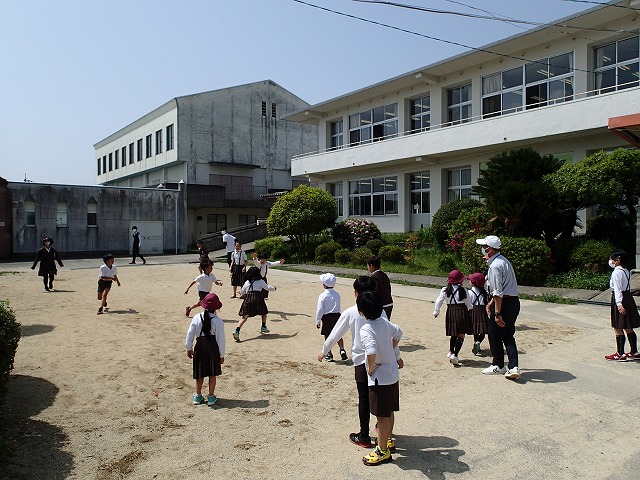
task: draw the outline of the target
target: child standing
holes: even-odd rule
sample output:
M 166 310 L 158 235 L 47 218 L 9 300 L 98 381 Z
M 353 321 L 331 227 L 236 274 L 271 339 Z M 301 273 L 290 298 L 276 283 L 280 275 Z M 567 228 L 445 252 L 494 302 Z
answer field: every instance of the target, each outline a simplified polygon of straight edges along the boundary
M 101 300 L 101 305 L 96 314 L 103 314 L 103 311 L 107 309 L 107 298 L 112 286 L 113 281 L 116 281 L 117 285 L 122 286 L 117 275 L 117 268 L 114 264 L 115 260 L 113 254 L 106 254 L 103 258 L 104 264 L 100 267 L 98 285 L 98 291 L 97 296 L 98 300 Z
M 43 247 L 39 249 L 31 269 L 34 270 L 39 261 L 40 265 L 37 275 L 43 277 L 44 288 L 48 292 L 53 290 L 53 283 L 55 275 L 57 275 L 57 269 L 55 263 L 56 261 L 60 267 L 64 266 L 58 254 L 56 249 L 52 247 L 53 241 L 50 237 L 44 237 L 42 243 Z
M 489 301 L 489 296 L 484 287 L 486 280 L 485 276 L 481 273 L 473 273 L 468 277 L 473 288 L 468 291 L 473 307 L 471 311 L 471 319 L 473 327 L 474 339 L 474 344 L 472 352 L 476 356 L 480 354 L 481 350 L 481 343 L 488 332 L 488 324 L 489 318 L 486 311 L 486 306 Z
M 446 329 L 446 335 L 450 337 L 450 348 L 447 356 L 453 365 L 458 365 L 459 362 L 458 355 L 463 344 L 466 333 L 473 333 L 473 329 L 469 312 L 473 308 L 467 290 L 462 286 L 465 276 L 458 270 L 452 270 L 449 274 L 447 280 L 447 286 L 443 287 L 439 295 L 436 300 L 433 315 L 438 317 L 442 304 L 446 299 L 447 305 L 447 310 L 445 319 Z
M 218 280 L 212 272 L 213 265 L 210 261 L 199 265 L 202 273 L 192 281 L 184 293 L 186 296 L 191 286 L 197 283 L 198 287 L 199 301 L 192 306 L 185 306 L 185 315 L 188 317 L 192 309 L 198 307 L 207 294 L 209 294 L 214 283 L 219 286 L 222 286 L 222 282 Z
M 233 288 L 233 294 L 231 298 L 237 298 L 237 287 L 242 287 L 244 280 L 244 276 L 246 272 L 248 261 L 246 254 L 242 249 L 242 244 L 239 242 L 235 242 L 235 249 L 231 256 L 231 263 L 230 267 L 231 277 L 231 284 Z
M 388 319 L 391 319 L 391 315 L 393 308 L 393 300 L 391 294 L 391 285 L 389 277 L 381 269 L 381 262 L 379 258 L 374 256 L 367 260 L 367 267 L 375 284 L 375 293 L 379 296 L 381 301 L 382 301 L 384 310 Z
M 285 260 L 282 258 L 277 262 L 268 261 L 267 257 L 265 254 L 253 252 L 253 261 L 255 266 L 259 269 L 262 279 L 268 284 L 267 275 L 268 269 L 269 267 L 281 265 L 285 263 Z M 266 289 L 263 293 L 264 298 L 267 299 L 268 297 L 268 292 Z
M 634 300 L 630 291 L 630 273 L 626 267 L 627 266 L 628 256 L 626 252 L 620 251 L 610 254 L 609 265 L 613 270 L 610 280 L 610 285 L 613 290 L 611 300 L 611 325 L 614 329 L 616 337 L 617 351 L 610 355 L 605 356 L 605 359 L 611 361 L 623 361 L 640 359 L 640 355 L 637 348 L 637 337 L 633 329 L 640 327 L 640 317 Z M 630 348 L 630 352 L 624 353 L 625 341 L 625 331 L 629 342 Z
M 260 334 L 269 333 L 266 325 L 268 310 L 262 292 L 264 290 L 275 291 L 277 287 L 268 285 L 262 278 L 260 271 L 257 267 L 250 267 L 246 274 L 246 280 L 240 292 L 244 299 L 239 311 L 238 315 L 242 317 L 233 333 L 233 336 L 236 342 L 240 342 L 240 330 L 249 317 L 261 315 L 262 322 Z
M 198 249 L 199 260 L 198 267 L 200 273 L 202 273 L 202 270 L 201 265 L 204 263 L 208 263 L 210 262 L 208 249 L 205 246 L 203 241 L 201 240 L 196 241 L 196 245 Z
M 207 398 L 207 406 L 213 406 L 218 399 L 215 395 L 216 377 L 222 375 L 221 366 L 224 362 L 225 349 L 224 322 L 215 314 L 223 306 L 215 293 L 210 293 L 203 298 L 200 304 L 206 311 L 194 316 L 187 332 L 185 343 L 188 358 L 193 359 L 193 375 L 196 385 L 196 392 L 193 398 L 193 405 L 199 405 L 205 402 L 202 393 L 204 377 L 208 377 L 209 392 Z M 193 349 L 194 338 L 197 342 Z
M 378 444 L 373 452 L 363 457 L 363 462 L 367 467 L 392 461 L 391 452 L 396 449 L 392 436 L 395 418 L 393 413 L 399 410 L 399 369 L 402 365 L 398 345 L 403 333 L 398 326 L 388 321 L 382 316 L 383 308 L 382 302 L 374 292 L 365 292 L 357 297 L 356 301 L 359 313 L 367 319 L 366 323 L 362 326 L 359 333 L 365 350 L 368 380 L 369 402 L 371 413 L 376 416 L 378 428 Z
M 333 273 L 325 273 L 319 277 L 323 284 L 324 292 L 319 295 L 317 304 L 316 317 L 316 327 L 321 330 L 321 334 L 326 340 L 336 324 L 340 316 L 340 294 L 333 289 L 337 280 Z M 343 339 L 341 337 L 337 342 L 339 346 L 341 358 L 344 362 L 348 357 L 344 345 Z M 331 350 L 324 357 L 325 361 L 334 362 Z

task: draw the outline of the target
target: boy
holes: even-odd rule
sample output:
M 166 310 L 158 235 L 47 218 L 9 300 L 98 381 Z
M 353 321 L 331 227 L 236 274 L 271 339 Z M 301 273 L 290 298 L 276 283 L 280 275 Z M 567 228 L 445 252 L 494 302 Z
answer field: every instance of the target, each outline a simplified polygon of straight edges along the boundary
M 97 296 L 98 300 L 101 300 L 101 305 L 96 314 L 103 314 L 103 311 L 107 309 L 107 298 L 114 280 L 116 281 L 118 286 L 122 286 L 117 275 L 117 268 L 114 264 L 115 260 L 113 254 L 106 254 L 103 258 L 104 264 L 100 267 L 98 285 L 98 292 Z
M 316 328 L 321 329 L 321 333 L 326 340 L 336 324 L 340 316 L 340 294 L 333 289 L 337 280 L 333 273 L 325 273 L 319 277 L 323 284 L 324 290 L 318 297 L 316 316 Z M 339 346 L 341 358 L 344 362 L 348 357 L 344 345 L 343 339 L 341 337 L 337 342 Z M 333 356 L 330 350 L 327 355 L 323 358 L 329 362 L 333 362 Z
M 356 301 L 359 313 L 367 319 L 359 332 L 366 356 L 366 367 L 368 379 L 369 401 L 371 413 L 376 416 L 379 434 L 377 445 L 373 452 L 363 457 L 363 463 L 368 466 L 376 465 L 392 461 L 391 453 L 395 450 L 395 444 L 392 438 L 394 422 L 394 412 L 399 410 L 399 370 L 403 365 L 398 348 L 398 344 L 402 336 L 402 330 L 396 325 L 388 321 L 384 321 L 382 302 L 374 292 L 365 292 L 358 296 Z
M 193 280 L 184 293 L 186 296 L 189 290 L 194 284 L 198 283 L 198 289 L 199 299 L 197 303 L 191 306 L 186 306 L 185 311 L 185 315 L 189 318 L 190 311 L 199 306 L 201 301 L 210 293 L 213 283 L 219 286 L 224 284 L 216 278 L 216 277 L 212 272 L 213 265 L 211 261 L 204 263 L 204 262 L 200 264 L 201 274 Z
M 207 248 L 205 246 L 203 241 L 199 239 L 196 243 L 196 245 L 198 249 L 199 259 L 199 263 L 198 268 L 201 274 L 202 272 L 201 264 L 205 263 L 209 263 L 210 259 L 209 258 L 209 252 Z
M 393 302 L 391 294 L 391 285 L 387 274 L 381 271 L 381 263 L 379 258 L 374 256 L 367 260 L 367 266 L 372 278 L 376 285 L 374 290 L 382 302 L 384 310 L 388 319 L 390 320 L 393 307 Z

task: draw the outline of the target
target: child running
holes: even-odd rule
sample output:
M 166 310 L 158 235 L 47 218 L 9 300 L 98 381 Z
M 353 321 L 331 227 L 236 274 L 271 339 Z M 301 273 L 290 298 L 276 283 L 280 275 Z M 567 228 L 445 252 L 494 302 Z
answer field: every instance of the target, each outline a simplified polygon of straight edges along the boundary
M 284 257 L 277 262 L 273 262 L 268 260 L 265 254 L 253 252 L 253 260 L 255 267 L 259 268 L 262 279 L 268 284 L 267 275 L 269 267 L 281 265 L 285 263 Z M 268 297 L 268 290 L 264 290 L 262 294 L 266 300 Z
M 400 353 L 397 347 L 403 333 L 399 327 L 387 320 L 383 313 L 383 307 L 382 302 L 374 292 L 365 292 L 357 297 L 356 301 L 359 313 L 367 319 L 359 331 L 366 357 L 366 368 L 368 379 L 369 402 L 371 413 L 376 416 L 378 429 L 378 443 L 374 451 L 363 457 L 363 463 L 368 466 L 372 466 L 392 461 L 391 453 L 395 450 L 395 444 L 392 438 L 395 417 L 394 412 L 399 410 L 399 369 L 402 365 L 400 361 Z
M 237 288 L 242 286 L 244 282 L 244 276 L 246 272 L 248 260 L 246 253 L 242 249 L 242 244 L 236 240 L 234 253 L 233 251 L 231 255 L 231 263 L 230 267 L 231 277 L 231 284 L 233 288 L 233 294 L 231 298 L 237 298 Z
M 468 292 L 470 296 L 473 307 L 471 311 L 471 319 L 473 327 L 474 339 L 474 345 L 471 352 L 476 356 L 480 355 L 481 349 L 481 343 L 488 332 L 488 324 L 489 318 L 486 311 L 486 306 L 489 301 L 489 295 L 484 287 L 486 280 L 485 276 L 481 273 L 473 273 L 468 277 L 472 287 Z
M 466 333 L 473 333 L 473 329 L 469 312 L 473 308 L 467 290 L 462 286 L 465 276 L 458 270 L 452 270 L 449 274 L 447 280 L 448 285 L 442 288 L 440 293 L 436 300 L 433 315 L 438 317 L 442 304 L 446 300 L 447 304 L 447 308 L 445 320 L 446 328 L 446 335 L 450 337 L 450 347 L 447 356 L 453 365 L 458 365 L 459 361 L 458 356 L 463 344 Z
M 261 315 L 262 323 L 260 331 L 261 334 L 270 333 L 266 325 L 268 310 L 262 291 L 275 291 L 277 287 L 268 285 L 263 279 L 261 275 L 258 267 L 250 267 L 246 274 L 246 280 L 240 292 L 244 299 L 239 311 L 238 315 L 242 317 L 239 321 L 237 327 L 233 332 L 233 336 L 236 342 L 240 342 L 240 330 L 249 317 L 253 317 L 257 315 Z
M 224 284 L 216 278 L 216 277 L 212 272 L 213 264 L 209 260 L 207 263 L 203 262 L 200 266 L 202 273 L 192 281 L 184 293 L 186 296 L 192 286 L 197 283 L 198 289 L 199 301 L 193 305 L 185 307 L 185 315 L 188 317 L 192 309 L 196 308 L 201 305 L 201 301 L 209 294 L 214 283 L 220 287 Z
M 324 290 L 318 297 L 316 316 L 316 327 L 321 330 L 321 334 L 326 340 L 336 324 L 340 316 L 340 294 L 333 289 L 337 280 L 333 273 L 325 273 L 319 277 L 323 284 Z M 339 346 L 341 358 L 344 362 L 348 357 L 344 346 L 344 342 L 341 337 L 337 342 Z M 324 359 L 330 362 L 334 361 L 332 352 L 330 351 L 325 355 Z
M 610 280 L 610 286 L 613 290 L 611 300 L 611 325 L 614 329 L 617 347 L 617 351 L 610 355 L 606 355 L 605 359 L 611 361 L 623 361 L 640 359 L 637 347 L 637 337 L 633 329 L 640 327 L 640 316 L 630 290 L 630 273 L 627 268 L 628 256 L 626 252 L 618 251 L 610 254 L 609 265 L 613 270 Z M 625 331 L 629 342 L 630 352 L 625 353 Z
M 196 392 L 193 397 L 193 405 L 199 405 L 205 402 L 202 393 L 202 389 L 205 377 L 208 377 L 208 387 L 207 406 L 213 406 L 217 400 L 215 393 L 216 377 L 222 374 L 221 366 L 224 362 L 225 349 L 224 322 L 215 313 L 223 306 L 215 293 L 208 293 L 200 303 L 205 311 L 193 317 L 186 336 L 185 345 L 188 357 L 193 360 L 193 376 L 196 386 Z M 196 343 L 193 349 L 194 338 Z
M 113 281 L 116 281 L 117 285 L 122 286 L 117 275 L 117 268 L 114 264 L 115 259 L 112 254 L 106 254 L 103 258 L 104 264 L 100 267 L 98 285 L 98 295 L 97 293 L 98 300 L 101 300 L 101 305 L 96 314 L 103 314 L 103 312 L 107 310 L 107 298 L 112 286 Z
M 201 265 L 204 263 L 208 263 L 210 262 L 208 249 L 205 246 L 203 241 L 199 239 L 196 243 L 196 245 L 198 249 L 199 260 L 198 267 L 200 273 L 202 273 L 202 269 Z

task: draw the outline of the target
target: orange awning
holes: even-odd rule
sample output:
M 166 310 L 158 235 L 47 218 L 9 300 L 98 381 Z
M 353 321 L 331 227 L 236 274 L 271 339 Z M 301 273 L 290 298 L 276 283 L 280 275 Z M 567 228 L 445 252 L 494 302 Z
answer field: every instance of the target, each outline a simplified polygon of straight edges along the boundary
M 632 114 L 623 116 L 610 118 L 608 122 L 608 128 L 612 131 L 637 148 L 640 148 L 640 114 Z

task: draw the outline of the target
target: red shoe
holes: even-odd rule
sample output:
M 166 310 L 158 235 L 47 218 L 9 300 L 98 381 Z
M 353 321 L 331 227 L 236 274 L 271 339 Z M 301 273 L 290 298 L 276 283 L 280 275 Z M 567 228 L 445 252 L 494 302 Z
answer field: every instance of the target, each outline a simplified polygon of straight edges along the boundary
M 623 362 L 627 360 L 627 358 L 626 354 L 624 354 L 620 355 L 617 351 L 613 354 L 605 356 L 605 359 L 609 361 L 618 361 Z
M 636 353 L 627 352 L 625 355 L 628 360 L 640 360 L 640 353 L 636 352 Z
M 186 306 L 185 309 L 185 316 L 188 317 L 189 317 L 190 312 L 191 308 L 192 307 Z
M 371 439 L 370 437 L 366 437 L 359 433 L 351 433 L 349 436 L 350 441 L 355 444 L 364 447 L 368 448 L 372 446 Z

